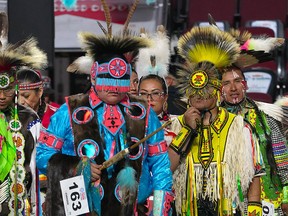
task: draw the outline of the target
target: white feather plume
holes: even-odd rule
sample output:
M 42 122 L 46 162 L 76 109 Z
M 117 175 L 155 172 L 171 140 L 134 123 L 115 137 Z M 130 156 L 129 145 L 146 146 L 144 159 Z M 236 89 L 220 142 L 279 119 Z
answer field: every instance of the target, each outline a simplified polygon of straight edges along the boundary
M 283 116 L 282 121 L 281 121 L 285 130 L 284 130 L 287 135 L 288 135 L 288 97 L 284 96 L 278 98 L 277 99 L 274 104 L 282 108 L 283 114 Z
M 88 74 L 89 76 L 91 68 L 94 62 L 92 58 L 88 56 L 82 56 L 78 58 L 69 65 L 67 69 L 67 72 L 75 73 Z
M 8 17 L 6 13 L 4 12 L 0 12 L 0 41 L 1 45 L 0 46 L 5 47 L 7 45 L 8 41 Z
M 151 46 L 148 48 L 144 48 L 139 50 L 138 61 L 137 59 L 136 65 L 136 69 L 139 78 L 146 75 L 153 74 L 160 75 L 158 76 L 164 77 L 168 75 L 168 69 L 170 58 L 170 48 L 169 39 L 163 26 L 159 26 L 156 33 L 150 36 L 146 33 L 141 33 L 141 37 L 147 38 L 151 40 Z M 152 66 L 151 61 L 151 56 L 155 56 L 155 67 Z
M 283 109 L 281 107 L 274 104 L 273 104 L 262 102 L 255 101 L 255 102 L 257 105 L 259 109 L 260 110 L 261 110 L 266 114 L 270 116 L 278 121 L 283 122 L 284 112 L 283 114 Z
M 256 51 L 261 50 L 265 52 L 269 52 L 276 48 L 276 47 L 280 47 L 284 42 L 285 41 L 284 38 L 265 37 L 264 37 L 259 37 L 261 38 L 253 38 L 249 39 L 248 44 L 249 42 L 249 50 L 252 49 Z

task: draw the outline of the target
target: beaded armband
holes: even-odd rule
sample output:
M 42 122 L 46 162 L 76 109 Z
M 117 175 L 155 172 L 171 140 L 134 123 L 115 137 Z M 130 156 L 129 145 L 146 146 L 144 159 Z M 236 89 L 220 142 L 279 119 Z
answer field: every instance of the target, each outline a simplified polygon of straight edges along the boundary
M 186 142 L 189 137 L 194 138 L 197 136 L 197 131 L 185 125 L 184 125 L 181 130 L 178 134 L 173 140 L 169 147 L 171 147 L 176 153 L 181 154 L 183 153 L 182 150 Z M 191 139 L 190 142 L 192 141 Z
M 288 186 L 284 186 L 283 189 L 283 198 L 282 203 L 284 204 L 288 204 Z
M 248 202 L 248 216 L 262 216 L 262 204 L 258 202 Z
M 43 143 L 50 147 L 52 147 L 58 150 L 60 150 L 61 149 L 63 144 L 63 140 L 60 138 L 52 134 L 44 129 L 41 129 L 40 134 L 40 136 L 38 140 L 39 143 Z

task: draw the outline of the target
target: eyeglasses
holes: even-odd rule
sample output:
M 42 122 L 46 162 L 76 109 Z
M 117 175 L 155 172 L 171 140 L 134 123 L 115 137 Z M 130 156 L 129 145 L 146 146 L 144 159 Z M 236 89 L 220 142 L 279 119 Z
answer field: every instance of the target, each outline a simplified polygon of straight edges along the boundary
M 9 87 L 5 89 L 0 89 L 0 95 L 1 93 L 2 91 L 4 95 L 5 96 L 10 97 L 14 95 L 15 91 L 14 87 Z
M 141 92 L 140 91 L 139 96 L 145 99 L 148 99 L 149 97 L 153 100 L 159 100 L 161 97 L 162 96 L 166 94 L 163 92 L 155 92 L 149 93 L 145 92 Z

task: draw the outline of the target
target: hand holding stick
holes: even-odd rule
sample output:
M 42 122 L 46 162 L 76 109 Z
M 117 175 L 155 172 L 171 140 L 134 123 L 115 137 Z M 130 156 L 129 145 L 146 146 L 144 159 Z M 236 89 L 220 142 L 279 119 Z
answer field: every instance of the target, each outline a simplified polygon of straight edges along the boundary
M 129 154 L 131 150 L 139 146 L 139 145 L 147 140 L 160 131 L 166 127 L 173 122 L 170 120 L 166 122 L 162 125 L 162 126 L 158 128 L 154 131 L 137 142 L 131 146 L 121 151 L 115 155 L 111 158 L 107 160 L 103 163 L 101 168 L 99 169 L 101 170 L 105 169 L 109 167 L 122 159 L 128 154 Z

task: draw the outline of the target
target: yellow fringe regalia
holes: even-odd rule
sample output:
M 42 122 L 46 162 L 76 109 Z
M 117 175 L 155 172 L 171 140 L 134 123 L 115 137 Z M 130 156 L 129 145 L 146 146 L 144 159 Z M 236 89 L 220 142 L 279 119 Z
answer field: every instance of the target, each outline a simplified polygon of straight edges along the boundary
M 243 198 L 246 194 L 250 183 L 255 174 L 254 157 L 255 150 L 253 147 L 250 129 L 244 126 L 244 122 L 242 117 L 229 113 L 224 108 L 218 108 L 218 115 L 209 126 L 201 125 L 197 130 L 198 136 L 190 140 L 191 130 L 183 120 L 183 116 L 179 117 L 179 123 L 183 127 L 170 146 L 174 150 L 180 154 L 181 149 L 184 143 L 190 142 L 191 150 L 181 160 L 180 164 L 174 174 L 175 204 L 177 215 L 198 215 L 197 208 L 197 199 L 202 198 L 217 205 L 218 209 L 218 215 L 232 215 L 232 201 L 234 206 L 244 213 L 244 205 Z M 238 58 L 240 54 L 240 47 L 235 38 L 228 33 L 220 30 L 212 26 L 207 27 L 194 27 L 187 33 L 180 38 L 178 43 L 179 53 L 186 61 L 186 63 L 179 72 L 180 77 L 179 82 L 180 89 L 188 98 L 192 96 L 199 96 L 204 99 L 213 97 L 217 97 L 220 103 L 220 97 L 221 81 L 219 76 L 222 68 L 232 65 Z
M 254 169 L 250 132 L 248 128 L 244 128 L 243 121 L 241 117 L 227 112 L 225 109 L 219 108 L 220 110 L 217 117 L 210 126 L 205 126 L 201 129 L 202 136 L 197 136 L 192 142 L 192 148 L 187 157 L 183 159 L 174 174 L 175 204 L 178 215 L 197 215 L 197 199 L 202 198 L 218 204 L 218 209 L 223 211 L 218 215 L 231 215 L 232 209 L 232 201 L 244 212 L 244 204 L 242 198 L 238 194 L 243 193 L 244 197 L 255 172 Z M 179 140 L 176 138 L 171 145 L 180 145 L 187 141 L 187 137 Z M 183 125 L 182 117 L 178 118 Z M 198 134 L 201 134 L 199 129 Z

